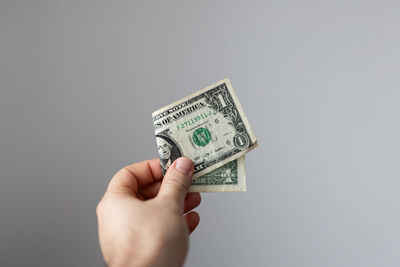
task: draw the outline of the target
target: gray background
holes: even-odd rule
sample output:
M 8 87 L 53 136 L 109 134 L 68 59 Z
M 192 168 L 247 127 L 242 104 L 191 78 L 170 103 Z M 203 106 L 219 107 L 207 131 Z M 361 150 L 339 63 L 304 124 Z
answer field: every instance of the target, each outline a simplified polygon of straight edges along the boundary
M 399 211 L 400 163 L 399 86 L 400 54 L 399 1 L 266 1 L 262 2 L 144 1 L 31 1 L 0 1 L 0 183 L 0 266 L 103 266 L 98 245 L 95 208 L 113 174 L 124 165 L 157 156 L 150 113 L 156 109 L 222 78 L 230 77 L 259 141 L 259 147 L 247 156 L 248 193 L 203 193 L 200 226 L 192 236 L 187 266 L 316 266 L 400 266 L 400 218 Z

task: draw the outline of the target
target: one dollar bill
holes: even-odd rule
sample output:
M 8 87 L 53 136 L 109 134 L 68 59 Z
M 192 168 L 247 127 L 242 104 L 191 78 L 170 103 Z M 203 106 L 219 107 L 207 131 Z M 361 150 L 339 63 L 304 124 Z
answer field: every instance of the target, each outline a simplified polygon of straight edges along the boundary
M 246 183 L 245 160 L 245 156 L 227 163 L 221 167 L 204 175 L 193 180 L 189 189 L 189 192 L 229 192 L 246 191 Z
M 209 173 L 219 168 L 224 169 L 225 176 L 233 170 L 237 172 L 239 168 L 235 169 L 233 163 L 240 167 L 244 176 L 244 158 L 224 167 L 224 165 L 242 157 L 249 151 L 257 145 L 256 139 L 231 84 L 229 79 L 224 79 L 154 112 L 152 114 L 158 150 L 162 167 L 164 173 L 176 158 L 183 156 L 190 158 L 194 164 L 193 188 L 197 187 L 203 189 L 206 185 L 195 182 L 200 177 L 205 182 L 204 175 L 208 174 L 209 186 L 214 185 L 215 179 L 211 179 Z M 217 175 L 224 173 L 220 171 Z

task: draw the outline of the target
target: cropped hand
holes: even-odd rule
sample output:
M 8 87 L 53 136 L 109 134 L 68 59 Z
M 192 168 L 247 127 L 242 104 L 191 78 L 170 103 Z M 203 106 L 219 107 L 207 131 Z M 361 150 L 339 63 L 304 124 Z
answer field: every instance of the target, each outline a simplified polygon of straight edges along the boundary
M 200 193 L 187 193 L 193 174 L 193 164 L 188 158 L 178 158 L 169 168 L 164 178 L 162 173 L 159 159 L 153 159 L 127 166 L 117 172 L 110 182 L 106 192 L 97 207 L 99 234 L 99 240 L 104 259 L 109 266 L 183 266 L 188 249 L 188 236 L 197 227 L 200 219 L 198 213 L 191 211 L 201 203 Z

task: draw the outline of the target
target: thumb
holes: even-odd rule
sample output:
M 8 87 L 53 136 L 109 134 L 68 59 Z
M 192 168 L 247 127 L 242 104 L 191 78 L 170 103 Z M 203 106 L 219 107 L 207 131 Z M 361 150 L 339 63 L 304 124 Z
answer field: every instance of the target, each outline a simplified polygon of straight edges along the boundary
M 168 169 L 163 179 L 160 190 L 158 194 L 159 197 L 171 199 L 183 208 L 183 203 L 192 179 L 193 173 L 193 164 L 191 160 L 185 157 L 181 157 L 174 161 L 172 165 Z

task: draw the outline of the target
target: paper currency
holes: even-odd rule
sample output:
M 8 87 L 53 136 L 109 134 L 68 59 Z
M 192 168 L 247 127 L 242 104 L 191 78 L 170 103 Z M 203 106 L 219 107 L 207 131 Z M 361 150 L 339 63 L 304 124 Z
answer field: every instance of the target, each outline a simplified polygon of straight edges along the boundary
M 189 192 L 229 192 L 246 191 L 246 184 L 245 161 L 245 156 L 238 159 L 227 163 L 221 167 L 204 175 L 193 180 L 189 189 Z
M 206 189 L 205 180 L 215 186 L 219 185 L 222 176 L 242 176 L 241 182 L 245 183 L 244 158 L 224 167 L 224 165 L 242 157 L 258 144 L 240 104 L 228 79 L 224 79 L 154 112 L 152 114 L 158 150 L 162 167 L 164 173 L 175 159 L 182 156 L 190 158 L 194 163 L 193 190 L 212 191 Z M 237 191 L 244 190 L 245 186 L 239 184 L 239 178 L 234 190 L 231 185 L 230 191 Z M 227 191 L 226 187 L 215 191 Z M 208 173 L 218 169 L 213 175 Z

